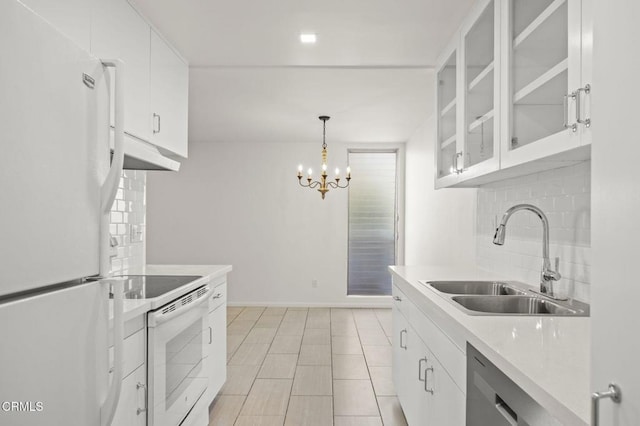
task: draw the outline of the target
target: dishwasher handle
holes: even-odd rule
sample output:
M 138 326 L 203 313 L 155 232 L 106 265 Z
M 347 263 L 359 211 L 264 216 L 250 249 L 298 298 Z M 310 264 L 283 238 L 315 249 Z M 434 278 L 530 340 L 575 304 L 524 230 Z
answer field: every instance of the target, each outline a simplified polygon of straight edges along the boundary
M 518 417 L 514 410 L 498 395 L 496 393 L 496 403 L 495 405 L 496 409 L 504 418 L 511 426 L 518 426 Z

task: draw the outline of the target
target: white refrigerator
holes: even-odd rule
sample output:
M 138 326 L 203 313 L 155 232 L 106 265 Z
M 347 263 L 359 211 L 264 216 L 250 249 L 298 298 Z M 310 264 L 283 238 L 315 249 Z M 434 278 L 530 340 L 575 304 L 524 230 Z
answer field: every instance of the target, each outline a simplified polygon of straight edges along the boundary
M 121 358 L 121 303 L 116 291 L 116 303 L 109 301 L 109 282 L 89 282 L 86 277 L 108 274 L 108 215 L 120 176 L 122 161 L 122 116 L 118 78 L 123 70 L 117 61 L 103 62 L 82 50 L 17 0 L 0 0 L 0 227 L 0 421 L 0 425 L 109 425 L 119 392 L 118 380 L 109 385 L 108 334 L 112 328 L 116 345 L 116 368 Z M 116 104 L 113 157 L 110 161 L 110 101 Z M 114 326 L 109 327 L 109 313 L 112 303 L 116 305 Z M 110 96 L 112 85 L 116 95 Z

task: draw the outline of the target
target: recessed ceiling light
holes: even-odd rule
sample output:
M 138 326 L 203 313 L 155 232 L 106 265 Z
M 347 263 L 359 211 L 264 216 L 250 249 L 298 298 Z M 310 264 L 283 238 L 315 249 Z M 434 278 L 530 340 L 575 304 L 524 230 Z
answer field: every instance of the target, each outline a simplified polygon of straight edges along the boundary
M 316 43 L 317 39 L 316 34 L 314 33 L 301 33 L 300 35 L 300 39 L 301 43 L 306 44 L 312 44 Z

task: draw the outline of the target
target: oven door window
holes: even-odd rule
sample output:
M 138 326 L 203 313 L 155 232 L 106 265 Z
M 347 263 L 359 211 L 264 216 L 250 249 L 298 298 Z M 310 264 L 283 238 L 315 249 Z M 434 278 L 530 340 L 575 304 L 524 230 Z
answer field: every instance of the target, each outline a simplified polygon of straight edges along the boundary
M 202 378 L 203 374 L 203 343 L 202 320 L 203 319 L 199 318 L 174 337 L 166 342 L 166 354 L 165 375 L 166 379 L 165 390 L 165 406 L 167 411 L 185 391 L 190 388 L 194 381 Z

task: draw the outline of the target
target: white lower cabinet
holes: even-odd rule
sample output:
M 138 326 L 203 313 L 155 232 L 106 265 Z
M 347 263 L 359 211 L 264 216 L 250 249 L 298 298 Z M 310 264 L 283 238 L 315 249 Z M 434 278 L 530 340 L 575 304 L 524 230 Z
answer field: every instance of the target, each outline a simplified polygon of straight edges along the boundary
M 208 354 L 209 378 L 208 392 L 212 400 L 222 387 L 226 380 L 226 304 L 209 313 L 209 320 L 212 336 Z
M 124 327 L 125 338 L 123 344 L 123 357 L 122 361 L 123 375 L 122 385 L 117 407 L 113 419 L 112 426 L 145 426 L 147 418 L 147 399 L 146 342 L 147 338 L 145 322 L 143 316 L 127 321 Z M 110 382 L 113 374 L 113 347 L 109 347 Z
M 207 367 L 209 371 L 209 380 L 207 390 L 205 395 L 208 402 L 212 401 L 225 383 L 226 379 L 226 349 L 227 345 L 226 338 L 226 281 L 221 281 L 212 285 L 216 285 L 212 292 L 211 298 L 209 304 L 209 347 L 208 352 Z
M 147 399 L 146 376 L 146 365 L 143 364 L 122 380 L 122 386 L 118 406 L 112 424 L 114 426 L 146 426 Z
M 397 395 L 400 400 L 404 402 L 403 407 L 408 421 L 409 419 L 409 401 L 411 393 L 410 384 L 410 379 L 408 376 L 408 369 L 404 367 L 408 364 L 409 356 L 407 341 L 408 335 L 408 323 L 398 308 L 394 305 L 393 310 L 393 341 L 392 356 L 393 366 L 392 373 Z
M 393 377 L 397 395 L 409 426 L 429 425 L 446 426 L 464 426 L 465 419 L 466 395 L 451 377 L 458 377 L 461 372 L 448 372 L 442 365 L 434 353 L 446 352 L 434 347 L 429 347 L 440 340 L 435 339 L 425 342 L 416 330 L 421 329 L 418 321 L 430 321 L 394 285 L 393 328 Z

